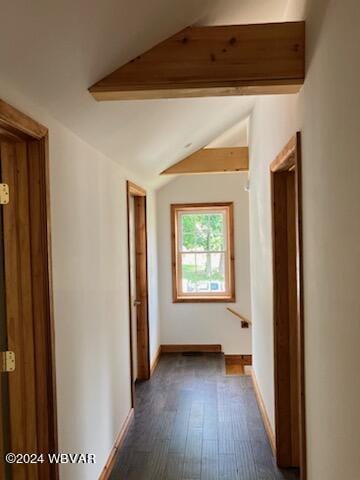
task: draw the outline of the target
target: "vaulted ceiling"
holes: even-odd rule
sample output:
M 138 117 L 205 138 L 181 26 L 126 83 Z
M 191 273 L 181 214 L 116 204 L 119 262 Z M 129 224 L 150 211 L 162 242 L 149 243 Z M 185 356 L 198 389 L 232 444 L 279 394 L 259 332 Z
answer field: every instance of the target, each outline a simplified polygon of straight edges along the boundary
M 87 88 L 122 64 L 187 26 L 195 24 L 204 25 L 239 24 L 283 21 L 288 0 L 86 0 L 36 1 L 14 0 L 1 3 L 0 55 L 1 75 L 23 94 L 42 107 L 86 141 L 108 156 L 136 173 L 149 185 L 158 186 L 161 181 L 157 173 L 207 144 L 250 114 L 254 100 L 250 97 L 230 97 L 112 102 L 97 103 L 88 92 Z

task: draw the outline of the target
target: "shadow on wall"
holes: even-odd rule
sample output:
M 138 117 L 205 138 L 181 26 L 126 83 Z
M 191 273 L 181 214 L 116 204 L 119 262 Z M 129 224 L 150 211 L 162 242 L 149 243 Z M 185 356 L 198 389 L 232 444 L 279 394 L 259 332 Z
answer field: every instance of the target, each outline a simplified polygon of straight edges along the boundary
M 306 32 L 312 35 L 309 42 L 307 42 L 306 59 L 306 72 L 310 68 L 315 50 L 315 48 L 317 45 L 322 32 L 323 25 L 325 21 L 330 0 L 317 0 L 316 2 L 312 1 L 313 2 L 306 1 L 305 14 L 305 18 L 311 18 L 311 21 L 316 23 L 317 27 L 316 29 L 308 28 L 307 27 Z
M 306 71 L 308 71 L 310 67 L 318 40 L 322 32 L 322 26 L 325 20 L 330 0 L 318 0 L 314 1 L 308 0 L 289 0 L 284 17 L 284 21 L 295 21 L 305 19 L 307 23 L 306 30 Z M 311 28 L 310 22 L 315 23 L 317 27 L 316 29 Z

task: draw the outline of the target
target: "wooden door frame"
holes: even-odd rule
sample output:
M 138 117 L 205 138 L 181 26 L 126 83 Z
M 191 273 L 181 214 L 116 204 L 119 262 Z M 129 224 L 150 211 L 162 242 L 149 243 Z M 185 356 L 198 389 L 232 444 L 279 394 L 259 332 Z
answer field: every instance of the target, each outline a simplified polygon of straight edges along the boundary
M 146 190 L 127 180 L 127 207 L 128 229 L 128 261 L 129 283 L 129 310 L 130 344 L 131 378 L 132 402 L 132 406 L 134 406 L 134 377 L 132 355 L 132 315 L 130 265 L 130 214 L 129 201 L 132 196 L 135 202 L 135 233 L 136 255 L 136 280 L 137 298 L 141 303 L 137 309 L 137 336 L 138 380 L 148 380 L 150 377 L 150 358 L 149 335 L 148 302 L 148 272 L 147 249 L 146 194 Z
M 29 175 L 30 227 L 30 237 L 32 246 L 30 254 L 33 267 L 33 280 L 36 284 L 33 300 L 37 316 L 36 327 L 34 331 L 34 346 L 36 370 L 36 383 L 37 437 L 38 453 L 54 453 L 58 451 L 57 409 L 56 396 L 54 322 L 52 275 L 51 232 L 49 186 L 49 165 L 48 132 L 47 128 L 0 99 L 0 132 L 3 138 L 15 141 L 24 140 L 27 145 L 30 166 L 34 169 L 34 175 L 31 170 Z M 58 465 L 46 463 L 39 470 L 39 479 L 57 480 L 59 476 Z
M 271 178 L 273 249 L 274 307 L 274 353 L 276 452 L 278 466 L 288 466 L 289 458 L 289 443 L 291 443 L 291 427 L 289 419 L 290 403 L 290 356 L 292 352 L 290 344 L 289 325 L 289 317 L 286 313 L 288 298 L 287 292 L 296 292 L 296 324 L 297 346 L 295 357 L 297 364 L 297 379 L 299 423 L 299 459 L 301 475 L 301 480 L 307 480 L 306 446 L 305 403 L 304 331 L 303 292 L 302 208 L 301 159 L 301 135 L 298 131 L 270 165 Z M 291 266 L 288 254 L 279 248 L 278 243 L 288 241 L 288 232 L 287 223 L 281 215 L 279 208 L 279 192 L 278 188 L 280 176 L 290 172 L 294 172 L 295 190 L 295 204 L 293 208 L 295 212 L 295 225 L 296 270 L 295 275 L 287 275 Z M 289 209 L 287 203 L 285 212 L 281 213 L 286 217 Z

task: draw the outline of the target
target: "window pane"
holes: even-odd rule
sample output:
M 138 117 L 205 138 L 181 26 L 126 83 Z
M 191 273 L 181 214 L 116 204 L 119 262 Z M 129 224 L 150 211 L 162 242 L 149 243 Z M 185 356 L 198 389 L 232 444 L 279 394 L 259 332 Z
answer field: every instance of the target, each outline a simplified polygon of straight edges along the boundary
M 182 291 L 185 293 L 222 293 L 226 291 L 225 284 L 225 253 L 198 253 L 196 254 L 181 254 L 182 268 Z
M 210 228 L 214 235 L 215 234 L 223 234 L 224 228 L 224 214 L 222 213 L 211 213 L 209 216 L 209 224 Z
M 201 214 L 195 213 L 187 213 L 181 215 L 181 236 L 180 234 L 181 243 L 180 247 L 182 251 L 225 251 L 224 226 L 224 213 L 205 213 Z
M 181 230 L 184 234 L 194 234 L 195 227 L 193 215 L 182 213 L 180 216 L 180 220 Z
M 211 271 L 211 267 L 210 263 L 208 266 L 207 258 L 208 254 L 204 254 L 203 253 L 199 254 L 196 254 L 196 281 L 204 281 L 209 279 Z
M 226 280 L 225 271 L 225 253 L 211 253 L 211 263 L 210 290 L 215 293 L 216 292 L 226 292 L 225 283 L 225 278 Z
M 209 250 L 214 251 L 225 251 L 225 240 L 224 233 L 225 229 L 224 224 L 225 223 L 224 218 L 224 213 L 214 213 L 209 216 L 209 228 L 210 232 L 209 245 Z
M 208 248 L 207 239 L 209 235 L 209 229 L 208 214 L 193 214 L 195 230 L 195 234 L 194 241 L 195 241 L 194 250 L 199 251 L 206 251 Z
M 218 251 L 220 252 L 225 250 L 225 244 L 223 235 L 211 235 L 209 241 L 209 250 L 212 251 Z
M 181 283 L 183 292 L 186 293 L 196 292 L 196 283 L 195 279 L 196 275 L 196 258 L 195 254 L 181 254 L 181 266 L 182 276 Z
M 185 252 L 188 251 L 195 251 L 196 243 L 194 234 L 184 233 L 183 234 L 181 237 L 182 242 L 180 247 L 182 252 L 183 251 Z
M 208 235 L 209 229 L 209 220 L 208 215 L 193 213 L 187 213 L 181 215 L 181 248 L 186 251 L 204 251 L 206 248 L 206 239 Z
M 210 292 L 211 267 L 211 256 L 207 252 L 202 254 L 196 254 L 196 288 L 197 292 Z

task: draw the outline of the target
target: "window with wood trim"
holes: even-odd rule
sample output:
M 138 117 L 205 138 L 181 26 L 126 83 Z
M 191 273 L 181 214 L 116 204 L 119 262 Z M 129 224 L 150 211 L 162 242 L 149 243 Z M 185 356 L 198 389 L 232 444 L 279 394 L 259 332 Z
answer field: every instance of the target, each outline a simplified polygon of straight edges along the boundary
M 171 205 L 172 237 L 172 252 L 173 302 L 228 302 L 235 301 L 234 254 L 233 217 L 233 203 L 228 202 L 224 203 L 176 204 Z

